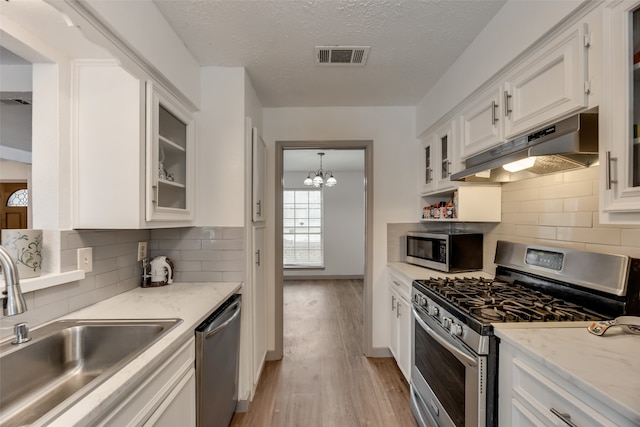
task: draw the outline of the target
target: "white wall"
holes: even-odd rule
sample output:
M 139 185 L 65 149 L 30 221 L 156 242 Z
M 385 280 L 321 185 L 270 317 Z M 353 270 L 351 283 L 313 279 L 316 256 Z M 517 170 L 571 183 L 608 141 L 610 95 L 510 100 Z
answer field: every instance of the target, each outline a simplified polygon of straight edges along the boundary
M 285 276 L 364 276 L 364 239 L 365 235 L 364 176 L 364 171 L 340 172 L 333 171 L 339 184 L 331 188 L 324 188 L 323 193 L 324 270 L 308 270 L 292 269 L 285 272 Z M 284 172 L 284 189 L 308 189 L 302 184 L 308 172 Z M 364 165 L 364 151 L 362 151 L 362 162 Z
M 264 137 L 267 148 L 267 200 L 275 200 L 275 168 L 274 141 L 335 140 L 373 140 L 373 146 L 373 235 L 371 244 L 373 252 L 373 313 L 381 313 L 385 308 L 387 286 L 384 271 L 386 263 L 386 230 L 388 222 L 415 222 L 416 192 L 415 147 L 418 142 L 415 137 L 415 107 L 328 107 L 324 108 L 264 108 Z M 373 333 L 373 347 L 387 347 L 388 322 L 384 316 L 374 316 Z M 274 206 L 267 209 L 267 248 L 275 248 L 274 223 Z M 274 294 L 274 259 L 272 251 L 267 250 L 268 257 L 266 261 L 269 294 Z M 273 334 L 274 312 L 269 314 L 270 324 L 270 349 L 274 349 Z
M 509 0 L 471 44 L 416 106 L 416 135 L 420 135 L 430 126 L 467 97 L 482 84 L 498 72 L 583 3 L 590 0 Z
M 237 227 L 245 225 L 245 95 L 245 72 L 243 67 L 202 67 L 201 72 L 202 102 L 200 111 L 197 115 L 197 179 L 196 221 L 199 226 Z

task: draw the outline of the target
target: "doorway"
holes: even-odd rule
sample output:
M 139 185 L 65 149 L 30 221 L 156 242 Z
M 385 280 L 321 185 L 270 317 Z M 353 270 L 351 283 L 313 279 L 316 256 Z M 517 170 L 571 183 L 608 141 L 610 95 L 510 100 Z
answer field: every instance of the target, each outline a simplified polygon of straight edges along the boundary
M 363 186 L 364 200 L 364 232 L 363 311 L 363 348 L 365 356 L 373 354 L 372 335 L 372 237 L 373 223 L 372 219 L 373 207 L 373 178 L 373 148 L 372 141 L 276 141 L 276 173 L 275 204 L 276 208 L 275 229 L 275 267 L 275 350 L 268 359 L 281 359 L 283 354 L 283 333 L 284 329 L 283 320 L 283 285 L 284 279 L 283 256 L 283 205 L 284 183 L 284 158 L 285 150 L 362 150 L 364 154 L 364 182 Z
M 18 182 L 14 183 L 0 183 L 0 229 L 26 229 L 28 222 L 28 197 L 27 182 Z

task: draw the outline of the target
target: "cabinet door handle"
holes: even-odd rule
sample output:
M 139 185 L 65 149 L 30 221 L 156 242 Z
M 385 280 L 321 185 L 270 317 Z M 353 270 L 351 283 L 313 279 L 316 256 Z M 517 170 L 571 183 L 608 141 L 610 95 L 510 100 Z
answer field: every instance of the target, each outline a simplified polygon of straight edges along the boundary
M 261 262 L 260 257 L 260 250 L 257 250 L 255 253 L 256 259 L 255 264 L 256 262 L 256 265 L 260 266 Z
M 396 307 L 396 300 L 395 296 L 392 296 L 392 311 L 395 311 Z
M 498 104 L 494 101 L 492 101 L 491 112 L 491 124 L 492 126 L 496 124 L 499 120 L 497 116 L 497 112 Z
M 556 408 L 552 408 L 549 410 L 567 425 L 571 427 L 578 427 L 577 425 L 570 420 L 570 415 L 566 413 L 562 413 L 555 409 Z
M 155 204 L 157 204 L 157 185 L 152 185 L 152 198 L 151 202 Z
M 427 168 L 426 171 L 426 176 L 425 183 L 427 184 L 431 182 L 432 180 L 432 170 L 431 168 Z
M 509 102 L 512 97 L 505 89 L 504 94 L 504 103 L 505 117 L 508 117 L 509 115 L 512 111 L 509 106 Z
M 607 182 L 607 190 L 611 190 L 612 186 L 612 184 L 617 184 L 619 180 L 616 180 L 612 179 L 611 172 L 611 162 L 613 161 L 617 161 L 617 157 L 611 157 L 611 152 L 607 150 L 606 155 L 606 160 L 605 164 L 606 172 L 605 171 Z
M 400 308 L 401 308 L 400 304 L 397 304 L 396 307 L 396 317 L 398 318 L 402 317 L 401 316 Z
M 450 168 L 451 162 L 447 160 L 444 160 L 442 163 L 442 178 L 444 179 L 450 176 L 451 175 Z
M 257 206 L 256 216 L 261 217 L 261 200 L 258 200 L 256 204 Z

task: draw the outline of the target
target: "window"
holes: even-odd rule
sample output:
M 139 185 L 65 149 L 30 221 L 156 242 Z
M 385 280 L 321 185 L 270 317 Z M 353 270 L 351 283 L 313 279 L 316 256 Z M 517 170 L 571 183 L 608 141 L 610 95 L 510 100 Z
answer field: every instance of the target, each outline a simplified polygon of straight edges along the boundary
M 28 189 L 20 189 L 11 194 L 8 199 L 6 203 L 7 207 L 28 207 Z
M 322 218 L 322 189 L 310 189 L 308 190 L 285 190 L 283 194 L 283 262 L 285 267 L 322 267 L 324 263 L 323 253 Z

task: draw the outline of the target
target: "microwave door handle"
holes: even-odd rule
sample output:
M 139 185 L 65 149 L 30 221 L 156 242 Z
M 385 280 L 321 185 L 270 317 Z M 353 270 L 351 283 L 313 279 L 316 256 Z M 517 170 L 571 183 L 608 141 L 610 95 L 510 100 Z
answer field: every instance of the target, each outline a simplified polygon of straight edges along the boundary
M 420 316 L 416 311 L 415 308 L 412 308 L 414 317 L 425 331 L 435 340 L 443 346 L 449 351 L 462 363 L 472 368 L 477 368 L 477 360 L 459 349 L 453 345 L 448 341 L 437 334 Z

